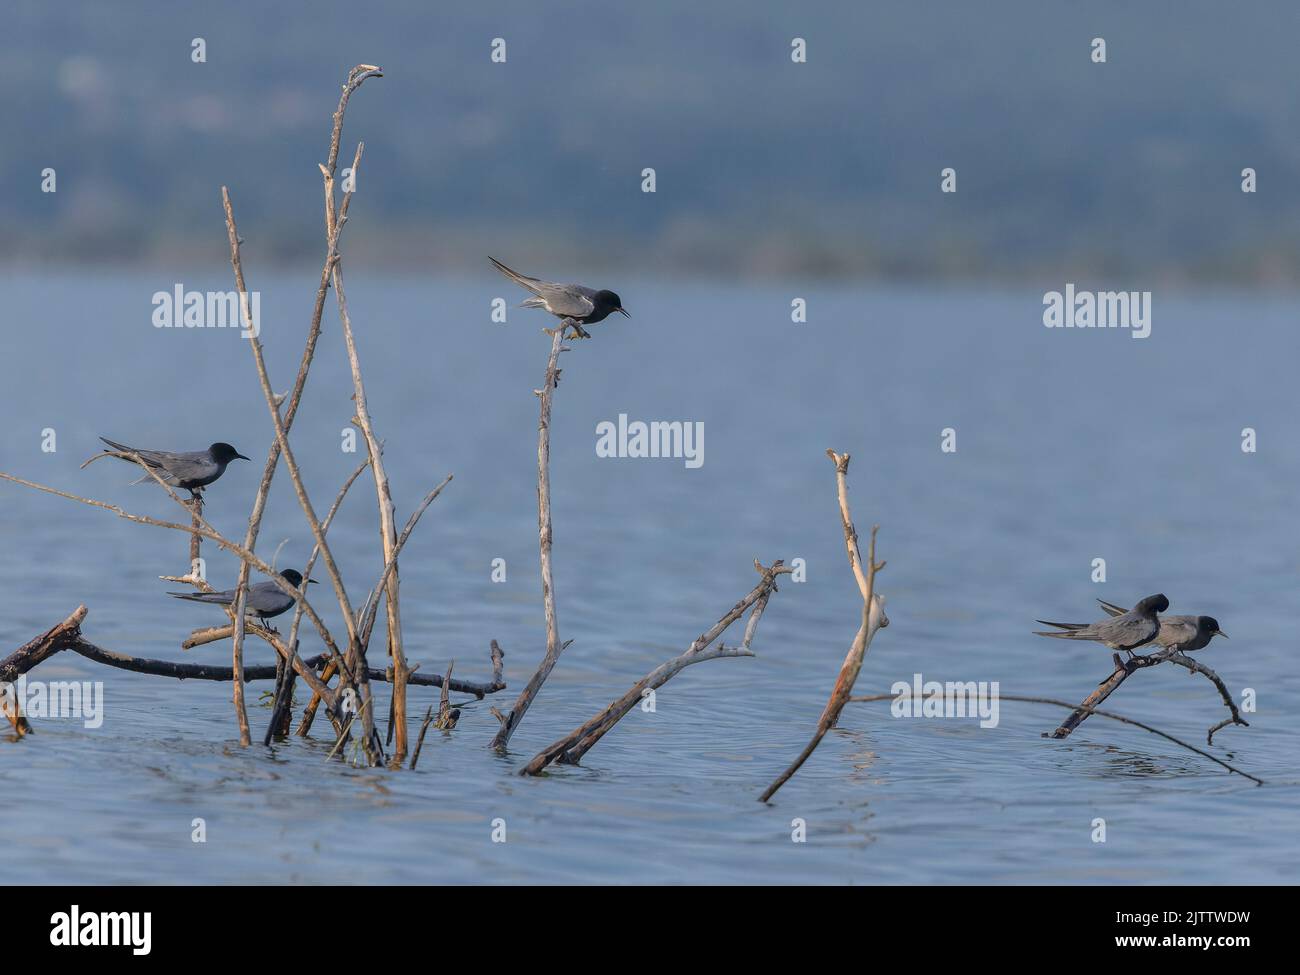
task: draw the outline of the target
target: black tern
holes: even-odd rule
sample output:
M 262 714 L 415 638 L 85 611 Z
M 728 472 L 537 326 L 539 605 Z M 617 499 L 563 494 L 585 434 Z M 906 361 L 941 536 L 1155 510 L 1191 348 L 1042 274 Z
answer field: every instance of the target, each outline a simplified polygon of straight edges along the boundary
M 1154 642 L 1167 649 L 1175 649 L 1179 652 L 1195 651 L 1206 647 L 1215 636 L 1229 637 L 1220 628 L 1217 620 L 1209 616 L 1173 615 L 1160 616 L 1160 629 Z M 1121 607 L 1099 599 L 1098 601 L 1106 612 L 1115 618 L 1127 612 Z
M 281 614 L 296 604 L 296 600 L 287 594 L 274 582 L 268 580 L 248 587 L 246 598 L 246 615 L 258 617 L 263 621 Z M 176 598 L 199 602 L 231 606 L 235 599 L 236 591 L 232 589 L 220 592 L 204 593 L 198 592 L 190 593 L 170 592 L 166 593 Z M 296 589 L 301 587 L 303 577 L 297 570 L 287 569 L 280 572 L 281 577 Z M 317 580 L 308 580 L 314 584 Z
M 138 454 L 147 466 L 157 471 L 161 479 L 170 486 L 187 489 L 194 495 L 204 487 L 221 477 L 230 461 L 237 459 L 250 460 L 228 443 L 221 442 L 213 443 L 207 450 L 188 452 L 176 452 L 138 449 L 101 437 L 102 441 L 115 451 Z M 152 479 L 147 473 L 134 483 L 140 483 Z
M 1059 628 L 1062 632 L 1044 631 L 1034 631 L 1036 635 L 1075 640 L 1085 640 L 1099 642 L 1114 650 L 1121 650 L 1131 653 L 1135 649 L 1153 641 L 1160 632 L 1159 613 L 1169 609 L 1168 599 L 1162 594 L 1156 594 L 1143 599 L 1131 610 L 1092 624 L 1057 623 L 1052 621 L 1036 620 L 1040 624 Z
M 612 291 L 592 289 L 581 285 L 553 283 L 520 274 L 493 258 L 488 258 L 499 271 L 534 295 L 523 301 L 520 307 L 541 308 L 572 325 L 579 336 L 585 338 L 590 336 L 581 326 L 600 322 L 612 313 L 620 313 L 630 318 L 630 314 L 623 308 L 619 295 Z

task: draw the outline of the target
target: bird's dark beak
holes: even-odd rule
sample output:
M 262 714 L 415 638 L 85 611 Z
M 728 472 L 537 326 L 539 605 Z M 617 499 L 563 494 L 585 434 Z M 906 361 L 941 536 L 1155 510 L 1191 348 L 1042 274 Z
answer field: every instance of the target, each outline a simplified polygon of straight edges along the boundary
M 620 313 L 624 316 L 630 318 L 630 313 L 626 311 L 627 310 L 621 307 L 617 307 L 616 311 Z
M 1228 635 L 1220 629 L 1215 631 L 1215 634 L 1224 638 L 1228 638 Z
M 251 461 L 251 459 L 241 454 L 236 453 L 235 456 L 238 459 L 242 459 Z
M 318 584 L 318 580 L 313 579 L 309 579 L 307 580 L 308 584 Z

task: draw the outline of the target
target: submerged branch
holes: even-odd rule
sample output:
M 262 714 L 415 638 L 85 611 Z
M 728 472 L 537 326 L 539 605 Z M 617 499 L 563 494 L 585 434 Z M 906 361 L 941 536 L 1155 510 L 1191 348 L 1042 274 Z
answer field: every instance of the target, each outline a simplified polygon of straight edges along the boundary
M 1212 761 L 1231 772 L 1242 776 L 1262 786 L 1264 781 L 1199 748 L 1161 730 L 1137 720 L 1125 716 L 1083 705 L 1076 706 L 1064 701 L 1046 698 L 1003 694 L 999 693 L 998 699 L 1018 702 L 1043 704 L 1060 707 L 1070 710 L 1081 710 L 1086 712 L 1085 717 L 1093 714 L 1123 723 L 1135 726 L 1172 742 Z M 896 698 L 896 694 L 879 694 L 877 695 L 850 697 L 849 700 L 856 703 L 892 700 Z M 1042 737 L 1057 737 L 1045 733 Z

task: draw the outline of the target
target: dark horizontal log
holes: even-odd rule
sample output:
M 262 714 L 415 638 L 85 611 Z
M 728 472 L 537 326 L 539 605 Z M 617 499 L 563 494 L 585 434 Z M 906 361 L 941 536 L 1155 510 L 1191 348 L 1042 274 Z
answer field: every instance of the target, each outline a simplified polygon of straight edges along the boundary
M 178 662 L 136 657 L 99 647 L 79 637 L 66 647 L 95 662 L 133 672 L 185 680 L 231 681 L 233 676 L 233 667 Z M 480 683 L 452 678 L 449 690 L 475 695 L 478 699 L 506 688 L 504 681 Z M 276 669 L 274 664 L 244 667 L 245 682 L 276 679 Z M 438 674 L 424 675 L 417 672 L 410 675 L 407 682 L 422 686 L 442 687 L 445 678 Z M 328 655 L 321 654 L 303 661 L 312 670 L 320 671 L 328 661 Z M 374 668 L 368 668 L 369 679 L 378 682 L 390 682 L 389 674 Z

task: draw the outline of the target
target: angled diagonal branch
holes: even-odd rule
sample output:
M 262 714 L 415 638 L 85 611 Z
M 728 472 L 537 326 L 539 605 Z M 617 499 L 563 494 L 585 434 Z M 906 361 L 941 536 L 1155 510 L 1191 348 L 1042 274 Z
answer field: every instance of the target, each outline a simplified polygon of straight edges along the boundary
M 827 454 L 835 465 L 838 499 L 848 558 L 863 599 L 862 621 L 843 663 L 835 684 L 812 738 L 795 760 L 759 797 L 761 802 L 767 802 L 810 756 L 828 731 L 836 724 L 860 671 L 867 650 L 876 631 L 890 623 L 884 611 L 883 600 L 874 590 L 875 576 L 886 565 L 875 561 L 876 526 L 872 528 L 867 562 L 864 570 L 856 532 L 850 514 L 847 489 L 847 476 L 850 454 L 839 455 L 828 449 Z
M 535 776 L 554 761 L 563 764 L 578 764 L 583 756 L 610 730 L 641 701 L 646 691 L 657 689 L 686 667 L 701 661 L 723 657 L 754 656 L 751 645 L 757 626 L 772 592 L 776 591 L 776 580 L 779 575 L 792 571 L 778 559 L 769 569 L 756 562 L 755 566 L 761 577 L 758 584 L 707 631 L 696 639 L 683 653 L 659 666 L 636 683 L 623 695 L 590 720 L 541 751 L 519 773 Z M 740 647 L 728 647 L 714 643 L 729 626 L 743 615 L 746 610 L 751 610 Z

